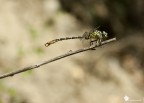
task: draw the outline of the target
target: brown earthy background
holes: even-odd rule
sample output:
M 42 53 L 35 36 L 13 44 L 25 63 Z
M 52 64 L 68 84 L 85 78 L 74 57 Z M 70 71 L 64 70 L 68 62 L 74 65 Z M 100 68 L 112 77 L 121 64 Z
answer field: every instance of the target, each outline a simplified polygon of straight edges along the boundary
M 0 103 L 128 103 L 144 103 L 144 0 L 0 0 L 0 74 L 2 74 L 28 66 L 36 64 L 68 52 L 71 50 L 76 50 L 85 47 L 85 42 L 78 40 L 73 40 L 65 41 L 54 44 L 47 48 L 44 45 L 46 42 L 56 38 L 71 36 L 79 36 L 94 27 L 101 26 L 99 29 L 108 32 L 108 38 L 117 37 L 117 41 L 98 48 L 94 51 L 90 51 L 74 55 L 46 65 L 34 70 L 29 71 L 7 78 L 0 80 Z M 124 96 L 128 96 L 132 100 L 142 100 L 140 101 L 124 101 Z

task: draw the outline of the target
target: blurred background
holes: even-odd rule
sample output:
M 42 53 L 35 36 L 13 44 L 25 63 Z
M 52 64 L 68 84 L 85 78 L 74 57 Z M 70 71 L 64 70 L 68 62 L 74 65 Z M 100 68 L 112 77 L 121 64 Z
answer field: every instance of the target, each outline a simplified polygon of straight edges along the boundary
M 93 28 L 100 26 L 99 30 L 103 30 L 109 33 L 108 34 L 109 38 L 116 37 L 117 41 L 105 45 L 94 51 L 90 51 L 74 55 L 49 64 L 41 67 L 37 69 L 28 71 L 11 77 L 0 80 L 0 103 L 127 103 L 132 101 L 124 101 L 127 100 L 142 100 L 140 101 L 133 101 L 132 103 L 144 103 L 144 28 L 144 0 L 0 0 L 0 74 L 2 74 L 31 65 L 38 64 L 44 61 L 68 52 L 71 51 L 86 47 L 85 43 L 79 40 L 71 40 L 59 42 L 46 48 L 44 44 L 51 40 L 62 37 L 81 36 L 85 32 Z

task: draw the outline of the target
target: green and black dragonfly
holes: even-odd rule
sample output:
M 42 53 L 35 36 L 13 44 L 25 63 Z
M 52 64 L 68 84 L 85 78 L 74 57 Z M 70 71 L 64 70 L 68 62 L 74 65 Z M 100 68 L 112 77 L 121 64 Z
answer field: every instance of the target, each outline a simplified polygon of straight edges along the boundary
M 50 46 L 50 45 L 60 41 L 72 39 L 77 39 L 86 40 L 90 40 L 90 46 L 95 45 L 97 46 L 102 44 L 100 43 L 105 40 L 108 36 L 108 33 L 104 31 L 96 30 L 99 28 L 96 28 L 89 31 L 90 32 L 85 32 L 82 36 L 68 37 L 63 38 L 55 39 L 46 43 L 45 45 L 46 47 Z

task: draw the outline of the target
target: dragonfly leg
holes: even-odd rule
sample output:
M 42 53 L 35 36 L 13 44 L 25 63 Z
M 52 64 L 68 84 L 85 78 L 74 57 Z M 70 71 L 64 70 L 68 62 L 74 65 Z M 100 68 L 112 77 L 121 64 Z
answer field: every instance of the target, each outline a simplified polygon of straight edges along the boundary
M 92 40 L 94 41 L 90 41 L 90 46 L 94 45 L 98 46 L 101 45 L 101 41 L 99 40 Z
M 90 46 L 92 46 L 94 42 L 95 41 L 90 41 Z
M 102 40 L 100 38 L 98 41 L 98 46 L 102 45 Z
M 97 40 L 90 41 L 90 46 L 94 46 L 93 45 L 95 46 L 99 46 L 103 44 L 101 43 L 102 41 L 103 40 L 99 39 Z M 92 49 L 92 50 L 96 50 L 94 49 L 96 48 Z
M 96 41 L 97 40 L 92 40 L 94 41 L 90 41 L 90 46 L 93 46 L 94 45 L 95 47 L 96 43 L 95 45 Z M 91 49 L 94 50 L 95 50 L 95 48 Z

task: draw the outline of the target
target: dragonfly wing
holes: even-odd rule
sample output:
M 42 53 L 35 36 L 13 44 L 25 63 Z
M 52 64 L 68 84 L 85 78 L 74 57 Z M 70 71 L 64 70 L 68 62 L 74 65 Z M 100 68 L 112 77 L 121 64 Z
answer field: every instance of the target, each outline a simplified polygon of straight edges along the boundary
M 87 32 L 85 32 L 82 37 L 82 39 L 89 39 L 89 33 Z

